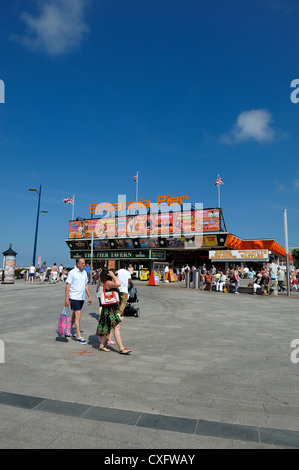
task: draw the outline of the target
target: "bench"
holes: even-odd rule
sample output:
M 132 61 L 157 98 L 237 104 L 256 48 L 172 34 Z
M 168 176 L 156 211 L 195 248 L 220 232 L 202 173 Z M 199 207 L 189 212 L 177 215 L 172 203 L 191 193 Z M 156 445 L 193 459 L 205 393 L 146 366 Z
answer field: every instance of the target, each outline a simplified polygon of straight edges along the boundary
M 248 286 L 249 283 L 253 283 L 253 279 L 247 278 L 241 278 L 240 277 L 239 282 L 238 292 L 252 294 L 253 292 L 253 286 Z M 235 291 L 235 284 L 230 282 L 229 287 L 229 292 L 232 293 Z M 263 293 L 263 289 L 261 288 L 257 288 L 256 293 L 258 295 L 262 295 Z M 216 291 L 216 284 L 215 277 L 213 282 L 212 289 L 212 290 Z M 272 282 L 272 289 L 275 285 L 275 282 Z M 205 289 L 205 291 L 209 289 L 208 285 Z

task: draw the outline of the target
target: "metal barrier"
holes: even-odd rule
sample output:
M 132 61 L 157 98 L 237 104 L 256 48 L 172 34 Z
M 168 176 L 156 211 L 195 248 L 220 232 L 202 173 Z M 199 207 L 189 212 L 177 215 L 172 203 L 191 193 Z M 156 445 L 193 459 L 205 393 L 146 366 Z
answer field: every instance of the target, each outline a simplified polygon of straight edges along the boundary
M 190 272 L 186 272 L 185 275 L 186 284 L 186 288 L 190 288 Z
M 199 269 L 195 269 L 193 272 L 193 288 L 195 289 L 199 289 L 200 285 L 200 271 Z

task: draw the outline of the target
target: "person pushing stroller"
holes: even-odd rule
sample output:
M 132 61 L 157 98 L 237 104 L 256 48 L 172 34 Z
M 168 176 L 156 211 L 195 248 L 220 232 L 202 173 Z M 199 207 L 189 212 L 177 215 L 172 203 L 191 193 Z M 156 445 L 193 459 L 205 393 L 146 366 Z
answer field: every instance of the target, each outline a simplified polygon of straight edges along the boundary
M 131 275 L 127 268 L 127 264 L 122 264 L 120 269 L 117 272 L 117 278 L 120 282 L 121 284 L 118 289 L 119 293 L 120 300 L 119 305 L 117 312 L 120 320 L 121 321 L 123 316 L 125 307 L 126 307 L 129 296 L 128 292 L 128 288 L 129 284 L 132 288 L 133 286 L 133 282 L 131 278 Z

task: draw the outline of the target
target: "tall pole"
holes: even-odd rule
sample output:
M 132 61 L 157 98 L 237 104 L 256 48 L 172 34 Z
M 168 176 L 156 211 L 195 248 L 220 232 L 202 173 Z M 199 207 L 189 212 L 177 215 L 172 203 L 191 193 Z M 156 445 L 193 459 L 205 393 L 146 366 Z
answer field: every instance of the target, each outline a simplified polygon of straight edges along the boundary
M 286 261 L 286 268 L 287 288 L 287 295 L 290 296 L 290 285 L 289 266 L 289 258 L 288 239 L 287 219 L 287 210 L 285 209 L 283 210 L 284 214 L 284 225 L 285 241 Z
M 40 184 L 39 192 L 37 191 L 39 196 L 38 197 L 38 202 L 37 213 L 36 222 L 35 237 L 33 255 L 33 263 L 32 261 L 33 266 L 35 266 L 36 254 L 37 243 L 38 229 L 39 220 L 40 208 L 41 190 L 41 186 Z
M 75 195 L 73 195 L 73 199 L 72 212 L 72 220 L 74 220 L 74 211 L 75 199 Z
M 138 184 L 139 180 L 138 182 L 139 178 L 138 172 L 137 170 L 137 174 L 136 189 L 136 202 L 138 199 Z
M 93 269 L 93 248 L 94 232 L 94 227 L 92 227 L 91 245 L 91 264 L 90 269 L 91 267 L 90 272 L 90 279 L 92 279 Z

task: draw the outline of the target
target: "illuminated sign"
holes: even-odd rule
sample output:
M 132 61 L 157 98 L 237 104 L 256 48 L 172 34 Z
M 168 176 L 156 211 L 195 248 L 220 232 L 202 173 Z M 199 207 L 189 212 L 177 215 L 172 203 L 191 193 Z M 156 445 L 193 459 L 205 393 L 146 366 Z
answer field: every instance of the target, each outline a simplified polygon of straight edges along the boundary
M 109 212 L 135 209 L 150 208 L 151 206 L 151 200 L 143 200 L 141 197 L 139 201 L 123 202 L 119 202 L 115 204 L 109 203 L 108 202 L 102 203 L 94 203 L 90 204 L 90 213 L 93 214 L 100 213 L 103 211 Z M 164 203 L 168 206 L 177 205 L 182 205 L 184 199 L 188 200 L 190 198 L 186 195 L 182 196 L 178 196 L 170 197 L 170 195 L 160 195 L 157 199 L 157 205 L 159 206 Z
M 209 257 L 213 262 L 220 261 L 268 261 L 269 257 L 269 253 L 267 249 L 254 249 L 250 250 L 227 250 L 209 251 Z
M 105 217 L 92 219 L 69 221 L 69 239 L 99 238 L 140 237 L 174 236 L 191 235 L 200 234 L 210 232 L 218 232 L 220 229 L 220 214 L 219 209 L 209 209 L 205 210 L 193 210 L 137 215 L 132 215 L 113 217 Z M 206 244 L 206 246 L 215 246 L 211 239 Z

